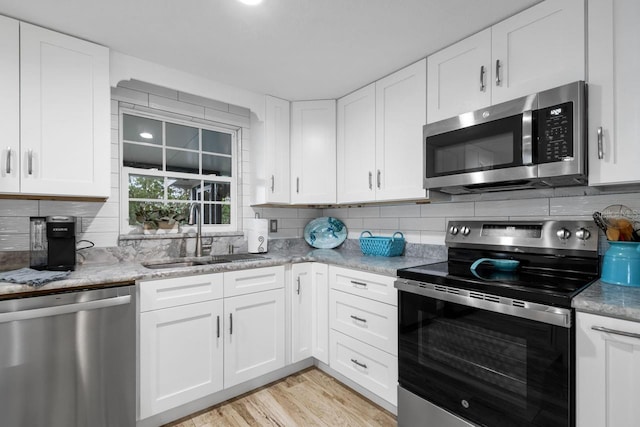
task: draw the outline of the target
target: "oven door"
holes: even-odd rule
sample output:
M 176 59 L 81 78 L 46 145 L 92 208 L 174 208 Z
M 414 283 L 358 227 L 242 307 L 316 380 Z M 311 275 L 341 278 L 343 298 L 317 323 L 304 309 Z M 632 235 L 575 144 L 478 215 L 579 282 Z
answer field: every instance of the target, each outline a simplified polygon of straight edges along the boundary
M 482 426 L 573 426 L 573 366 L 572 329 L 425 296 L 399 289 L 399 387 L 451 413 Z M 403 419 L 402 406 L 399 402 L 399 420 Z M 418 425 L 430 426 L 429 422 L 422 419 Z

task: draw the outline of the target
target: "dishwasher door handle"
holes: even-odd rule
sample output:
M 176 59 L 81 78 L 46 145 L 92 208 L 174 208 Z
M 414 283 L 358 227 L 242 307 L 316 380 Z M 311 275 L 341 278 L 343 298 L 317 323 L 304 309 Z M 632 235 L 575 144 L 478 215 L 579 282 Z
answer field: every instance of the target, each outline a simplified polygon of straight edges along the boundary
M 128 304 L 131 302 L 131 295 L 125 295 L 116 297 L 56 306 L 15 311 L 15 312 L 0 313 L 0 323 L 3 323 L 20 320 L 26 320 L 84 311 Z

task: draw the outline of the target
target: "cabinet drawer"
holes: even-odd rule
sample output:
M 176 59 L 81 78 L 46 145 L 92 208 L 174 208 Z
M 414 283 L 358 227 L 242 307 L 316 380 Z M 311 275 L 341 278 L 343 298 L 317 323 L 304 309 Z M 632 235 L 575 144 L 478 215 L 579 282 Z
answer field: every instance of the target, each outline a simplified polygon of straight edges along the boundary
M 284 287 L 284 266 L 270 267 L 246 270 L 233 271 L 224 273 L 224 296 L 227 297 L 247 294 L 255 292 L 270 290 Z
M 398 362 L 396 357 L 341 333 L 331 330 L 331 346 L 330 367 L 372 392 L 383 398 L 392 404 L 397 406 L 397 382 Z
M 395 277 L 391 277 L 365 272 L 338 267 L 330 266 L 330 284 L 331 288 L 352 294 L 376 300 L 385 303 L 397 306 L 397 291 L 394 287 Z
M 332 290 L 330 296 L 330 310 L 331 328 L 385 351 L 393 355 L 397 355 L 397 307 L 338 291 Z
M 208 300 L 218 299 L 223 297 L 223 275 L 219 273 L 165 279 L 141 281 L 139 284 L 140 294 L 140 311 L 142 312 L 200 302 Z

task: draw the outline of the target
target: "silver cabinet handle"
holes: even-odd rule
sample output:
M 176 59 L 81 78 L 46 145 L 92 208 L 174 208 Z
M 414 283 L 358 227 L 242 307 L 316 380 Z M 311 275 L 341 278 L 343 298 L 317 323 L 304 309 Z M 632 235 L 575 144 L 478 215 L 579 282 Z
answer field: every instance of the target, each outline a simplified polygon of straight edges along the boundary
M 640 334 L 636 333 L 629 332 L 611 329 L 605 327 L 597 326 L 592 326 L 591 329 L 596 331 L 613 334 L 628 337 L 639 339 L 640 339 Z
M 360 322 L 367 323 L 367 320 L 363 318 L 358 317 L 354 315 L 350 315 L 351 318 L 356 321 Z
M 220 338 L 220 317 L 218 314 L 217 318 L 216 322 L 217 322 L 216 328 L 217 332 L 217 338 Z
M 233 331 L 233 322 L 232 313 L 230 313 L 230 327 L 229 332 L 230 330 L 230 335 L 232 335 Z
M 496 81 L 496 86 L 500 86 L 501 85 L 500 72 L 501 65 L 500 64 L 500 59 L 496 60 L 496 78 L 495 83 Z
M 597 132 L 597 139 L 598 159 L 601 159 L 600 160 L 604 158 L 603 145 L 603 129 L 602 127 L 598 127 Z
M 74 313 L 81 311 L 98 309 L 128 304 L 131 302 L 131 295 L 125 295 L 116 297 L 56 306 L 9 312 L 0 314 L 0 323 L 10 322 L 12 321 L 33 319 L 45 317 L 49 317 L 63 314 Z
M 522 165 L 528 165 L 533 164 L 533 115 L 531 110 L 523 111 L 522 118 Z
M 351 283 L 356 286 L 362 286 L 366 288 L 367 286 L 367 284 L 363 282 L 360 282 L 351 280 L 350 283 Z
M 271 175 L 271 189 L 272 193 L 274 192 L 275 184 L 275 179 L 274 175 Z
M 367 369 L 367 365 L 358 361 L 359 360 L 354 359 L 350 359 L 352 363 L 353 363 L 362 368 Z
M 6 169 L 6 173 L 9 174 L 11 173 L 11 147 L 8 147 L 7 150 Z
M 377 188 L 380 189 L 381 187 L 381 170 L 377 170 Z
M 483 64 L 480 69 L 480 91 L 483 92 L 486 90 L 485 81 L 485 68 Z
M 368 174 L 369 189 L 371 190 L 373 189 L 372 178 L 372 173 L 370 170 Z
M 296 177 L 296 193 L 300 194 L 299 193 L 300 181 L 299 177 Z
M 301 287 L 300 280 L 300 276 L 298 276 L 297 279 L 297 287 L 296 292 L 299 296 L 300 294 Z
M 28 175 L 32 175 L 33 173 L 33 151 L 34 150 L 30 149 L 28 151 Z

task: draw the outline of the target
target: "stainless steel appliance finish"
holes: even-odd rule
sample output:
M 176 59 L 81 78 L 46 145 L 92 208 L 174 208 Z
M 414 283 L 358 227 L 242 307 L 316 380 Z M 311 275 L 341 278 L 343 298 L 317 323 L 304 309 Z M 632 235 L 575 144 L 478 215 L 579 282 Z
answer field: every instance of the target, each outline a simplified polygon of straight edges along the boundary
M 0 401 L 0 424 L 4 427 L 117 427 L 135 426 L 135 289 L 132 285 L 95 290 L 89 290 L 0 301 L 0 387 L 2 394 Z
M 398 364 L 399 368 L 398 423 L 400 427 L 428 426 L 451 427 L 515 425 L 534 427 L 552 426 L 575 427 L 575 370 L 574 366 L 575 332 L 571 299 L 598 276 L 597 230 L 592 221 L 450 221 L 447 233 L 448 261 L 399 270 L 395 286 L 398 290 Z M 517 270 L 500 269 L 509 263 L 485 262 L 511 259 L 518 262 Z
M 585 184 L 587 172 L 586 145 L 586 85 L 580 81 L 437 122 L 425 125 L 423 129 L 424 143 L 424 187 L 452 194 L 458 194 L 516 189 L 579 185 Z

